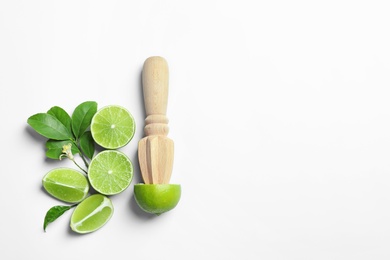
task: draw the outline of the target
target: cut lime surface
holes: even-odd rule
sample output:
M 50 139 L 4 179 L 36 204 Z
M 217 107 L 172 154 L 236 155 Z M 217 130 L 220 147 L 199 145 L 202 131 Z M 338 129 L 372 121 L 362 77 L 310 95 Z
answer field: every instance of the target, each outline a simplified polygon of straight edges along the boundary
M 82 201 L 86 197 L 89 190 L 89 185 L 86 176 L 81 173 L 80 172 L 70 168 L 59 168 L 52 170 L 45 175 L 42 181 L 44 187 L 46 191 L 54 197 L 60 200 L 71 203 L 76 203 Z
M 146 212 L 159 215 L 175 208 L 179 201 L 181 196 L 181 186 L 177 184 L 135 184 L 134 187 L 134 191 L 135 199 L 140 208 Z
M 96 155 L 91 162 L 88 171 L 88 176 L 91 185 L 94 189 L 100 193 L 107 195 L 112 195 L 117 194 L 123 191 L 128 187 L 131 182 L 133 175 L 133 167 L 132 163 L 128 157 L 121 152 L 114 150 L 106 150 Z
M 100 194 L 96 194 L 87 198 L 78 205 L 74 211 L 71 218 L 70 225 L 72 230 L 78 233 L 89 233 L 95 231 L 100 228 L 108 222 L 111 217 L 113 213 L 113 206 L 111 200 L 105 196 Z
M 125 146 L 132 138 L 134 134 L 135 130 L 135 122 L 133 117 L 128 110 L 120 106 L 114 105 L 104 107 L 97 112 L 92 119 L 91 126 L 91 130 L 92 136 L 96 143 L 103 147 L 107 149 L 116 149 Z

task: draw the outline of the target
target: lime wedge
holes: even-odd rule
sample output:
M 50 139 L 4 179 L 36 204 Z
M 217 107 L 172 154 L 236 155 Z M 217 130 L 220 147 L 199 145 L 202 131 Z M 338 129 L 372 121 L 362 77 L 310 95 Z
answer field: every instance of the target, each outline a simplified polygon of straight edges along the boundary
M 100 228 L 108 222 L 111 217 L 113 213 L 113 206 L 111 200 L 103 195 L 99 194 L 95 194 L 87 198 L 78 205 L 75 209 L 71 217 L 70 226 L 72 230 L 78 233 L 89 233 L 95 231 Z
M 89 166 L 88 172 L 88 176 L 91 186 L 97 191 L 102 194 L 108 195 L 112 195 L 117 194 L 123 191 L 128 187 L 131 182 L 133 175 L 133 167 L 132 163 L 128 157 L 121 152 L 114 150 L 106 150 L 99 153 L 94 157 Z
M 180 199 L 181 195 L 181 186 L 177 184 L 141 184 L 143 183 L 134 185 L 134 193 L 135 199 L 140 208 L 146 212 L 159 215 L 163 213 L 173 209 L 178 203 Z
M 82 201 L 87 195 L 89 188 L 87 177 L 80 172 L 70 168 L 58 168 L 53 170 L 52 170 L 45 175 L 42 181 L 44 189 L 51 195 L 56 198 L 63 201 L 71 203 L 76 203 Z
M 92 119 L 91 126 L 91 130 L 92 136 L 96 143 L 103 147 L 107 149 L 116 149 L 125 146 L 132 138 L 134 134 L 135 130 L 135 122 L 133 117 L 128 110 L 120 106 L 115 105 L 111 105 L 102 108 L 96 113 Z

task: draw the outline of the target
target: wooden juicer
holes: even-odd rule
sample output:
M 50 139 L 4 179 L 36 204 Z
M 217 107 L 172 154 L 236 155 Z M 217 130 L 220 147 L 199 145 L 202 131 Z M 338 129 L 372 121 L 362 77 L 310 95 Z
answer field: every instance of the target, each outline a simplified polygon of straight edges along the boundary
M 168 122 L 166 115 L 168 95 L 168 82 L 169 75 L 167 62 L 164 58 L 155 56 L 147 59 L 144 64 L 142 74 L 142 79 L 144 99 L 146 114 L 145 125 L 144 129 L 145 137 L 139 141 L 138 148 L 138 155 L 141 172 L 144 183 L 134 185 L 134 193 L 137 204 L 146 212 L 159 215 L 172 209 L 178 204 L 181 194 L 181 186 L 177 184 L 169 184 L 173 166 L 174 148 L 174 144 L 172 140 L 167 137 L 169 131 Z

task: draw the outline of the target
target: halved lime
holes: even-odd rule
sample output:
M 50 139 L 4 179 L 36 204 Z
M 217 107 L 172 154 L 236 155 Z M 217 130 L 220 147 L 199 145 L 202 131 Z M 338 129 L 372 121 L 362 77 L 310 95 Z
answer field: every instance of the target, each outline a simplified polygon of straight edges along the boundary
M 159 215 L 175 208 L 179 201 L 181 196 L 181 186 L 177 184 L 141 184 L 143 183 L 134 185 L 134 193 L 135 199 L 140 208 L 146 212 Z
M 133 117 L 128 110 L 120 106 L 115 105 L 111 105 L 102 108 L 96 113 L 92 119 L 91 126 L 91 130 L 92 136 L 96 143 L 103 147 L 107 149 L 116 149 L 125 146 L 132 138 L 134 134 L 135 130 L 135 122 Z
M 114 150 L 106 150 L 99 153 L 94 157 L 89 166 L 88 173 L 88 177 L 93 188 L 100 193 L 107 195 L 112 195 L 117 194 L 123 191 L 128 187 L 131 182 L 133 175 L 133 167 L 132 163 L 128 157 L 124 153 Z
M 70 168 L 59 168 L 52 170 L 45 175 L 42 181 L 44 187 L 46 191 L 54 197 L 60 200 L 71 203 L 76 203 L 82 201 L 86 197 L 89 190 L 89 186 L 88 181 L 85 175 L 80 172 Z
M 100 228 L 109 221 L 113 213 L 113 205 L 110 199 L 103 195 L 99 194 L 95 194 L 87 198 L 78 205 L 75 209 L 71 217 L 70 226 L 72 230 L 78 233 L 89 233 L 95 231 Z

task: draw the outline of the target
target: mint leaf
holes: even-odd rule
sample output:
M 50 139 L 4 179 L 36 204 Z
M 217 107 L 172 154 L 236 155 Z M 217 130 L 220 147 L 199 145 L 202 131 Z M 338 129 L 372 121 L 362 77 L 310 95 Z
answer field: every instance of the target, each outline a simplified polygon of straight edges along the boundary
M 90 159 L 92 159 L 93 156 L 95 151 L 95 144 L 90 131 L 86 131 L 81 137 L 79 142 L 82 152 Z
M 70 133 L 72 132 L 71 123 L 71 118 L 67 112 L 63 109 L 61 107 L 55 106 L 51 108 L 47 113 L 54 116 L 55 117 L 67 128 Z
M 46 233 L 46 228 L 48 225 L 49 224 L 53 222 L 62 215 L 68 210 L 76 205 L 71 205 L 73 206 L 55 206 L 49 209 L 46 214 L 44 221 L 43 228 Z
M 72 134 L 69 131 L 57 118 L 52 115 L 45 113 L 38 113 L 28 118 L 27 123 L 37 132 L 43 136 L 50 139 L 61 140 L 67 140 L 72 138 Z
M 68 141 L 61 141 L 49 139 L 46 143 L 47 152 L 46 150 L 46 156 L 51 159 L 57 159 L 57 161 L 62 153 L 63 147 L 63 146 L 68 144 L 72 142 Z M 72 146 L 71 151 L 72 149 L 72 154 L 76 154 L 80 152 L 77 146 L 73 145 Z
M 81 137 L 82 135 L 90 125 L 91 123 L 92 118 L 97 111 L 97 103 L 93 101 L 86 101 L 88 102 L 84 102 L 77 106 L 72 115 L 72 129 L 74 134 L 77 139 Z

